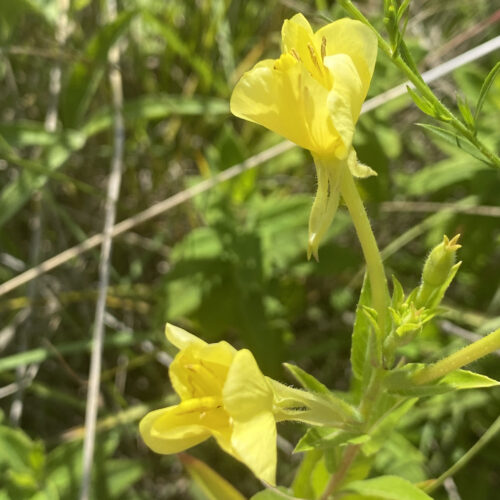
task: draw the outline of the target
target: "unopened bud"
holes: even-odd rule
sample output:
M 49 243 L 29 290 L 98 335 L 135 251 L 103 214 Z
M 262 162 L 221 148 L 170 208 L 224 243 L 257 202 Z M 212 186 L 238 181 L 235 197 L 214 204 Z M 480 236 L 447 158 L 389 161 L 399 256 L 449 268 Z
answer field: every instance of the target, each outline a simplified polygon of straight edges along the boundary
M 425 263 L 422 274 L 422 281 L 417 296 L 416 305 L 419 307 L 426 305 L 435 293 L 449 281 L 452 272 L 453 272 L 456 260 L 456 252 L 462 246 L 456 243 L 461 235 L 458 234 L 450 240 L 445 234 L 443 241 L 432 250 Z

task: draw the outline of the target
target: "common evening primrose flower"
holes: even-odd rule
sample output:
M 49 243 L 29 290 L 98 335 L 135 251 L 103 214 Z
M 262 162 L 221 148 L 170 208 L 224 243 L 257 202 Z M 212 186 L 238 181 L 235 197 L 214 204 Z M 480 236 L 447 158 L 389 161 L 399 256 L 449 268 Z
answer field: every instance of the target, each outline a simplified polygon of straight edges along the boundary
M 271 484 L 275 484 L 277 455 L 276 448 L 276 423 L 273 411 L 273 391 L 270 384 L 261 372 L 251 352 L 245 349 L 237 351 L 225 341 L 209 344 L 180 328 L 167 324 L 166 331 L 167 339 L 180 350 L 169 368 L 171 383 L 182 401 L 177 405 L 150 412 L 140 421 L 140 433 L 147 446 L 157 453 L 168 454 L 180 452 L 213 436 L 222 449 L 247 465 L 257 477 Z
M 166 330 L 167 339 L 180 350 L 170 367 L 169 373 L 173 388 L 181 399 L 180 404 L 150 412 L 140 421 L 140 433 L 147 446 L 157 453 L 166 454 L 177 453 L 196 445 L 213 436 L 222 449 L 248 466 L 257 477 L 271 485 L 275 484 L 277 455 L 276 448 L 276 421 L 294 420 L 309 424 L 335 426 L 345 428 L 358 419 L 356 410 L 343 401 L 330 394 L 324 395 L 311 393 L 284 385 L 262 374 L 251 352 L 247 349 L 237 350 L 225 341 L 209 344 L 180 328 L 167 323 Z
M 376 37 L 368 27 L 358 21 L 346 18 L 330 23 L 314 33 L 308 22 L 301 13 L 284 22 L 282 29 L 282 54 L 278 60 L 263 60 L 241 77 L 233 92 L 230 105 L 232 113 L 239 117 L 259 124 L 281 135 L 300 146 L 311 151 L 316 165 L 318 180 L 318 191 L 310 214 L 309 227 L 308 258 L 312 253 L 316 258 L 319 243 L 332 221 L 339 203 L 340 189 L 340 178 L 346 164 L 353 176 L 364 177 L 376 174 L 370 167 L 359 164 L 352 143 L 355 126 L 368 90 L 376 59 L 377 43 Z

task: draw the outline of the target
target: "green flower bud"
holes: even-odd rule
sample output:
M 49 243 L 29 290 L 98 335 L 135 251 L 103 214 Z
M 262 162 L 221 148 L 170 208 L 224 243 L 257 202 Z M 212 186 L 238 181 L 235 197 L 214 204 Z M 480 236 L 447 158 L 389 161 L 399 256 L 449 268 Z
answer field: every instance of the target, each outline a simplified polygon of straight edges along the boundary
M 441 291 L 444 286 L 447 288 L 457 269 L 456 260 L 456 252 L 462 246 L 456 243 L 461 235 L 457 235 L 450 240 L 445 234 L 443 241 L 432 250 L 427 259 L 424 265 L 422 276 L 422 282 L 417 293 L 416 306 L 421 307 L 425 305 L 432 307 L 438 305 L 434 299 L 438 296 L 442 297 Z

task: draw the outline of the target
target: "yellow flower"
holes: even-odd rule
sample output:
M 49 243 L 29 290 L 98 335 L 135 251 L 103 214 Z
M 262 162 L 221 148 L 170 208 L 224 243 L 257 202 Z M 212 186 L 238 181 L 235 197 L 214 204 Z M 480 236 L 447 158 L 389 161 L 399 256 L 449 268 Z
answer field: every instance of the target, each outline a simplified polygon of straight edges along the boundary
M 147 446 L 157 453 L 168 454 L 180 452 L 213 436 L 224 450 L 248 466 L 257 477 L 273 485 L 275 481 L 277 456 L 276 447 L 276 423 L 273 411 L 273 391 L 271 385 L 261 372 L 251 352 L 245 349 L 237 351 L 225 341 L 209 344 L 180 328 L 167 324 L 166 335 L 169 341 L 180 349 L 169 369 L 171 382 L 181 401 L 178 405 L 150 412 L 140 421 L 140 433 Z
M 338 205 L 340 177 L 345 164 L 356 177 L 365 177 L 375 174 L 370 168 L 359 164 L 352 143 L 355 126 L 373 74 L 377 51 L 376 35 L 361 22 L 345 18 L 326 25 L 314 33 L 308 22 L 301 13 L 284 22 L 282 29 L 282 54 L 278 60 L 262 60 L 239 80 L 231 97 L 231 112 L 237 116 L 259 124 L 285 137 L 303 148 L 310 150 L 315 160 L 318 177 L 318 193 L 311 212 L 309 227 L 309 245 L 308 254 L 317 256 L 319 242 L 330 225 Z

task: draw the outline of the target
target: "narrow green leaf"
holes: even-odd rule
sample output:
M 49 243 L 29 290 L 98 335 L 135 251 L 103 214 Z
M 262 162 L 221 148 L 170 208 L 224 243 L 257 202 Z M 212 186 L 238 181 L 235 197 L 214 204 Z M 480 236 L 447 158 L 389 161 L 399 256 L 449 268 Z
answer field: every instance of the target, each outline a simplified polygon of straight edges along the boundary
M 292 486 L 294 495 L 303 498 L 315 498 L 314 487 L 312 480 L 313 474 L 315 469 L 322 458 L 324 454 L 319 450 L 315 449 L 305 453 L 301 463 L 295 475 Z
M 403 16 L 407 10 L 411 0 L 403 0 L 403 1 L 399 7 L 397 13 L 397 22 L 399 23 Z
M 370 440 L 370 436 L 363 434 L 353 432 L 349 432 L 334 428 L 324 427 L 310 427 L 302 437 L 297 444 L 294 452 L 310 451 L 316 449 L 325 449 L 342 446 L 348 444 L 362 444 Z
M 47 148 L 40 161 L 45 166 L 43 169 L 28 162 L 31 168 L 27 169 L 25 168 L 17 178 L 5 186 L 0 193 L 0 227 L 8 220 L 30 199 L 34 192 L 42 188 L 48 180 L 65 162 L 73 152 L 79 149 L 83 146 L 85 139 L 82 135 L 77 132 L 62 135 L 61 141 Z M 27 163 L 20 160 L 24 166 L 27 167 Z
M 136 482 L 142 477 L 145 471 L 145 465 L 136 460 L 122 459 L 107 459 L 103 464 L 103 473 L 100 477 L 101 481 L 97 480 L 94 487 L 96 491 L 106 491 L 109 499 L 118 499 Z
M 106 68 L 108 53 L 110 49 L 125 32 L 128 28 L 132 20 L 137 14 L 138 10 L 129 10 L 121 13 L 116 20 L 101 27 L 97 34 L 88 43 L 81 61 L 74 62 L 68 83 L 63 90 L 61 98 L 61 119 L 66 127 L 76 127 L 80 124 L 97 89 Z
M 356 311 L 356 316 L 353 331 L 351 353 L 351 364 L 354 375 L 360 382 L 364 378 L 367 367 L 370 348 L 370 338 L 373 334 L 371 328 L 370 323 L 364 312 L 364 306 L 370 305 L 370 293 L 368 280 L 365 275 L 365 278 Z
M 426 99 L 422 96 L 420 96 L 417 92 L 407 85 L 407 91 L 414 102 L 417 106 L 422 111 L 426 114 L 432 117 L 437 118 L 436 113 L 431 103 Z
M 386 379 L 384 383 L 388 391 L 401 395 L 422 397 L 431 396 L 457 390 L 484 388 L 492 387 L 500 385 L 500 382 L 486 376 L 469 371 L 460 369 L 448 374 L 434 383 L 422 385 L 415 385 L 411 378 L 416 371 L 426 366 L 423 364 L 411 363 L 398 370 L 394 370 Z
M 4 122 L 0 123 L 0 134 L 9 144 L 12 148 L 19 148 L 29 146 L 50 146 L 60 141 L 60 134 L 56 132 L 48 132 L 45 128 L 44 124 L 40 122 L 28 120 L 20 120 L 13 122 Z
M 268 489 L 261 491 L 256 494 L 252 496 L 250 500 L 287 500 L 285 499 L 294 500 L 295 497 L 288 493 L 287 489 L 283 487 L 279 487 L 275 489 Z
M 425 129 L 433 134 L 440 139 L 461 149 L 468 153 L 475 158 L 487 163 L 489 161 L 484 157 L 482 155 L 472 143 L 466 139 L 460 137 L 454 132 L 440 127 L 434 126 L 429 124 L 417 123 L 417 125 Z
M 486 96 L 488 92 L 491 87 L 494 80 L 500 70 L 500 61 L 495 64 L 495 65 L 486 77 L 481 87 L 474 115 L 474 121 L 477 121 L 477 119 L 483 106 Z
M 219 94 L 227 94 L 227 84 L 218 74 L 214 69 L 211 62 L 197 54 L 197 51 L 191 49 L 186 43 L 172 24 L 147 12 L 143 12 L 143 18 L 147 21 L 150 26 L 154 26 L 165 40 L 168 46 L 167 50 L 180 56 L 184 62 L 191 66 L 199 77 L 203 85 L 208 89 L 213 85 Z
M 35 363 L 40 363 L 49 358 L 62 354 L 78 353 L 90 351 L 92 343 L 91 340 L 86 340 L 61 344 L 57 346 L 57 350 L 49 348 L 39 348 L 0 358 L 0 372 L 13 369 L 19 366 Z M 151 337 L 151 333 L 141 334 L 133 334 L 129 332 L 117 332 L 112 335 L 106 337 L 105 344 L 107 346 L 123 347 L 137 344 L 146 339 Z
M 431 500 L 433 499 L 416 486 L 410 482 L 397 476 L 382 476 L 377 478 L 351 482 L 345 487 L 345 491 L 351 491 L 381 500 Z
M 475 130 L 475 120 L 470 109 L 470 107 L 466 98 L 459 95 L 457 97 L 457 104 L 460 112 L 465 123 L 470 130 L 474 132 Z
M 197 459 L 186 453 L 182 453 L 178 455 L 180 460 L 189 473 L 194 482 L 197 484 L 209 500 L 245 500 L 242 494 L 231 485 L 227 480 L 222 477 L 210 467 L 202 461 Z

